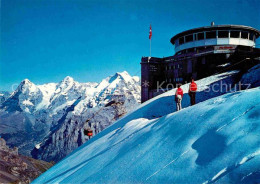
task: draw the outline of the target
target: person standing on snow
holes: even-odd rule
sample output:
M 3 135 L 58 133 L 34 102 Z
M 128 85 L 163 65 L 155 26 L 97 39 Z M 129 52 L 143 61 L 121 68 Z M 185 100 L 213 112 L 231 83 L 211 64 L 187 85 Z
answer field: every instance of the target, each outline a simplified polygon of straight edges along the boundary
M 197 88 L 197 84 L 195 83 L 193 78 L 192 77 L 191 82 L 189 89 L 189 93 L 188 93 L 190 97 L 190 101 L 191 105 L 195 105 L 196 101 L 195 100 Z
M 178 87 L 175 94 L 175 98 L 177 110 L 178 111 L 182 109 L 181 103 L 183 96 L 183 89 L 182 91 L 181 86 L 182 85 L 178 84 Z

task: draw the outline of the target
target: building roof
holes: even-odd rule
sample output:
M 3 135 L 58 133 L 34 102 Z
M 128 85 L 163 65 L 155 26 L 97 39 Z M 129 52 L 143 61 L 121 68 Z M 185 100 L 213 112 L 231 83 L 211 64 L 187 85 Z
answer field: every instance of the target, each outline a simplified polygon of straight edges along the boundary
M 256 35 L 257 39 L 260 35 L 260 31 L 254 28 L 249 26 L 239 25 L 215 25 L 213 26 L 209 26 L 196 28 L 184 31 L 180 33 L 179 33 L 171 38 L 171 40 L 170 40 L 172 44 L 175 44 L 175 40 L 185 35 L 194 33 L 202 31 L 220 30 L 233 29 L 238 29 L 243 30 L 252 31 L 256 33 Z

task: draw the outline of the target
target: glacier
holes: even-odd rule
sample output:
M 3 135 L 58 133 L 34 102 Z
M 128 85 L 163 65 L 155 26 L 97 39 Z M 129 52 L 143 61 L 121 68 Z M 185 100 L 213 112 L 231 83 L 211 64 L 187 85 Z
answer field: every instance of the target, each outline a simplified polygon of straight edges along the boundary
M 194 183 L 260 183 L 260 96 L 260 87 L 242 91 L 229 93 L 222 95 L 220 91 L 216 97 L 211 93 L 206 92 L 213 84 L 233 74 L 230 72 L 203 79 L 197 82 L 199 87 L 198 98 L 199 103 L 193 106 L 188 105 L 187 86 L 183 85 L 184 93 L 184 109 L 178 112 L 174 112 L 174 97 L 175 89 L 158 96 L 140 105 L 136 110 L 117 121 L 75 150 L 68 156 L 39 177 L 32 183 Z

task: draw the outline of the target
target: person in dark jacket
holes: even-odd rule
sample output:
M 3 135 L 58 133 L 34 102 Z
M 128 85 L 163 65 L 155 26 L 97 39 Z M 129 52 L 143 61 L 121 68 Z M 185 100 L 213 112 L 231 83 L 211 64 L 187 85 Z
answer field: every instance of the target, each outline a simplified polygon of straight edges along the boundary
M 188 93 L 190 97 L 190 101 L 191 105 L 195 105 L 196 101 L 196 97 L 197 85 L 194 81 L 193 77 L 191 80 L 191 83 L 189 87 L 189 92 Z
M 183 89 L 182 91 L 181 86 L 182 85 L 178 84 L 178 87 L 176 91 L 175 96 L 176 105 L 177 109 L 176 107 L 177 111 L 178 111 L 182 109 L 181 103 L 183 96 Z

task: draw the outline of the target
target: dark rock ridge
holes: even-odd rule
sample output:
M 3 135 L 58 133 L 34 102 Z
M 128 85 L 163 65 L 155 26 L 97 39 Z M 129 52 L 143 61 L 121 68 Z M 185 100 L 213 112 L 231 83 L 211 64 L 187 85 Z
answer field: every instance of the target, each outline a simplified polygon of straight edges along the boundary
M 53 165 L 53 163 L 49 163 L 44 161 L 32 159 L 32 158 L 24 156 L 18 154 L 18 148 L 14 147 L 15 148 L 10 148 L 6 145 L 6 141 L 2 138 L 0 138 L 0 183 L 29 183 L 34 179 L 36 178 L 42 173 L 48 169 Z

